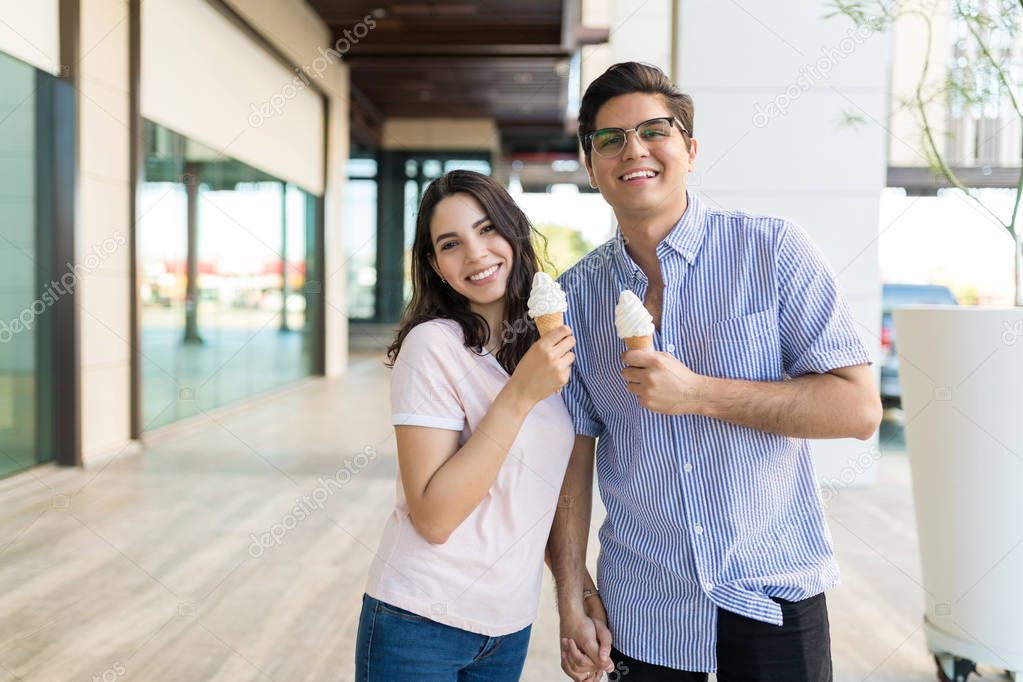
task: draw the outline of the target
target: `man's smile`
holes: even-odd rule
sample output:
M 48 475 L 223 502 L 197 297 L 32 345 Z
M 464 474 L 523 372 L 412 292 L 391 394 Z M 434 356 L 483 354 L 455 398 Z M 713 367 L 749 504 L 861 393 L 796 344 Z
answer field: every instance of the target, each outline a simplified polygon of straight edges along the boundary
M 660 173 L 660 172 L 648 167 L 632 168 L 618 177 L 619 180 L 630 183 L 641 182 L 657 177 Z

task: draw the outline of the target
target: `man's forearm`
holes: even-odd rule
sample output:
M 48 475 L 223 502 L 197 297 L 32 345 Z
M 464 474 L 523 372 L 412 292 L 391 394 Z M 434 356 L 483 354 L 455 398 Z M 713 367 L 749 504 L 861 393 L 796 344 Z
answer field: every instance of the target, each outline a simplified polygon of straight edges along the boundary
M 595 439 L 577 435 L 565 476 L 547 547 L 548 559 L 555 580 L 559 612 L 582 610 L 582 590 L 592 586 L 586 567 L 586 553 L 591 516 L 593 464 Z
M 823 439 L 853 437 L 865 440 L 873 434 L 880 418 L 880 401 L 868 386 L 858 384 L 845 377 L 830 373 L 799 377 L 788 381 L 760 382 L 706 377 L 697 399 L 699 414 L 747 427 L 790 437 Z

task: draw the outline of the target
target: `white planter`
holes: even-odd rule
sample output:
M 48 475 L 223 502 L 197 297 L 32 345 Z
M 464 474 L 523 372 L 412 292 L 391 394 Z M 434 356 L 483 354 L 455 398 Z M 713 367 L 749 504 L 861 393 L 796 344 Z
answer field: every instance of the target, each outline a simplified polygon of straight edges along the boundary
M 936 306 L 898 308 L 894 313 L 912 478 L 926 603 L 925 628 L 929 648 L 936 653 L 945 652 L 1007 670 L 1023 671 L 1023 308 L 995 309 Z

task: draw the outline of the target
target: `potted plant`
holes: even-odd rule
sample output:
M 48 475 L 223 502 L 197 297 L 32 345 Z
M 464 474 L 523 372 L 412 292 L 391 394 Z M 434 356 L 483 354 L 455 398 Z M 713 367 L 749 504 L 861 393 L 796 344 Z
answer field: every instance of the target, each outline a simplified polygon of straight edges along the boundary
M 979 308 L 960 306 L 907 307 L 895 310 L 907 447 L 909 451 L 926 607 L 924 626 L 927 642 L 937 661 L 939 679 L 963 682 L 974 670 L 975 662 L 1010 671 L 1012 679 L 1023 679 L 1023 503 L 1023 213 L 1023 168 L 1014 170 L 1015 187 L 1011 213 L 1003 216 L 984 194 L 969 187 L 949 158 L 942 133 L 950 112 L 990 116 L 992 110 L 1023 123 L 1023 92 L 1018 75 L 1023 45 L 1023 4 L 1017 0 L 864 0 L 837 0 L 833 13 L 875 30 L 913 25 L 924 39 L 916 88 L 905 102 L 895 103 L 913 113 L 924 158 L 934 173 L 1003 227 L 1011 237 L 1015 287 L 1014 308 Z M 951 25 L 959 32 L 954 46 L 949 40 L 947 54 L 933 40 Z

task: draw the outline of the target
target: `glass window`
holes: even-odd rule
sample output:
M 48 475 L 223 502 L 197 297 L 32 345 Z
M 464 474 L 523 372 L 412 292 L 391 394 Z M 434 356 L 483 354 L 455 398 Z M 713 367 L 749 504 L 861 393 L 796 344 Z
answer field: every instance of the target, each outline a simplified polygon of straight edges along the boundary
M 52 235 L 52 225 L 40 222 L 40 206 L 48 200 L 47 187 L 36 179 L 50 175 L 36 146 L 37 134 L 49 135 L 39 111 L 38 88 L 48 86 L 52 77 L 0 52 L 0 238 L 0 478 L 52 459 L 49 419 L 51 412 L 48 401 L 52 394 L 49 382 L 49 307 L 62 290 L 53 286 L 46 267 L 50 257 L 46 247 Z
M 375 314 L 375 290 L 377 278 L 376 262 L 377 246 L 377 163 L 375 159 L 352 158 L 348 162 L 348 179 L 345 188 L 345 199 L 343 203 L 343 236 L 347 283 L 346 294 L 347 316 L 352 319 L 372 319 Z
M 312 373 L 315 306 L 307 304 L 312 288 L 306 286 L 306 278 L 317 281 L 314 262 L 313 195 L 234 160 L 202 152 L 197 145 L 155 124 L 146 121 L 147 153 L 146 180 L 140 188 L 138 248 L 141 266 L 142 429 L 150 429 L 284 385 Z M 189 288 L 189 274 L 194 275 L 194 286 Z M 196 218 L 190 230 L 189 213 Z

